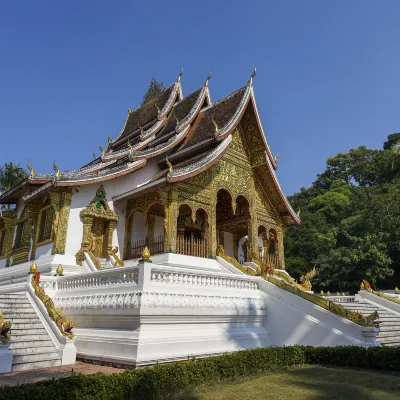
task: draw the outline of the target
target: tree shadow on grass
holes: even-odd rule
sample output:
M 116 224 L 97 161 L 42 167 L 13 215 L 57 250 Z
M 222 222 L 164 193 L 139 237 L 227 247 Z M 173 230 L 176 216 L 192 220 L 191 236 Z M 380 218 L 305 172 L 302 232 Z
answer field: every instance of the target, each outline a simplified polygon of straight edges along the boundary
M 339 399 L 364 400 L 391 399 L 400 398 L 400 380 L 398 376 L 373 371 L 320 367 L 315 366 L 296 369 L 287 371 L 287 376 L 286 384 L 295 387 L 300 387 L 304 389 L 308 389 L 316 393 L 312 397 L 313 400 L 332 400 Z

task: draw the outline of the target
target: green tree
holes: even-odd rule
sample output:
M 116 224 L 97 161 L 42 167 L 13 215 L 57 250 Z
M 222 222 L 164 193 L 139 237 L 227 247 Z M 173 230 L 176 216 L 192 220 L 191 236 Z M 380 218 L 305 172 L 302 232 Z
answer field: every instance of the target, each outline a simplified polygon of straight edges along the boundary
M 0 193 L 1 193 L 10 189 L 28 176 L 25 171 L 18 163 L 18 165 L 11 163 L 5 163 L 3 167 L 0 167 Z

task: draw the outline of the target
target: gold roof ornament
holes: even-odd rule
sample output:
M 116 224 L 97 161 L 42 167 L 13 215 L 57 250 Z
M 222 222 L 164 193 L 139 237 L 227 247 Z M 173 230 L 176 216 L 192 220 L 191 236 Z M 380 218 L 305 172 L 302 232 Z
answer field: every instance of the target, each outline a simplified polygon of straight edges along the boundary
M 277 153 L 274 158 L 275 163 L 278 163 L 279 154 Z
M 129 139 L 128 138 L 127 146 L 129 150 L 129 154 L 132 154 L 133 153 L 133 149 L 131 144 L 130 143 Z
M 105 149 L 101 146 L 100 145 L 98 147 L 99 149 L 102 153 L 102 155 L 100 156 L 104 157 L 105 155 Z
M 174 115 L 176 122 L 176 126 L 178 126 L 180 122 L 177 116 L 176 115 L 175 113 Z
M 394 291 L 395 293 L 396 294 L 400 294 L 400 291 L 396 286 Z
M 57 180 L 61 178 L 61 173 L 59 168 L 57 167 L 56 162 L 54 159 L 53 165 L 53 169 L 55 172 L 55 177 Z
M 297 213 L 297 216 L 300 218 L 301 209 L 299 209 Z
M 56 275 L 54 276 L 63 276 L 63 268 L 61 264 L 59 264 L 56 270 Z
M 32 178 L 36 175 L 34 168 L 28 163 L 27 162 L 27 167 L 30 172 L 30 173 L 29 177 Z
M 97 156 L 94 151 L 93 154 L 92 154 L 94 159 L 97 159 Z
M 218 125 L 214 119 L 214 118 L 213 116 L 212 121 L 213 122 L 215 129 L 216 134 L 219 130 L 219 129 Z
M 142 252 L 142 259 L 146 261 L 149 261 L 150 259 L 150 255 L 151 255 L 149 250 L 147 246 L 146 245 Z
M 365 290 L 365 286 L 364 282 L 361 282 L 360 286 L 360 290 Z
M 180 82 L 181 78 L 182 74 L 183 76 L 184 69 L 182 68 L 178 76 L 177 81 L 178 82 Z
M 161 111 L 158 106 L 156 102 L 154 104 L 157 110 L 158 116 L 161 114 Z
M 139 120 L 138 122 L 138 128 L 139 128 L 142 135 L 143 135 L 144 131 L 140 124 Z
M 108 144 L 112 144 L 113 143 L 113 139 L 109 136 L 108 137 Z
M 172 173 L 173 171 L 173 167 L 171 163 L 166 156 L 166 162 L 169 168 L 169 173 Z
M 37 272 L 37 264 L 34 262 L 33 262 L 30 268 L 30 272 L 28 273 L 33 274 Z
M 256 67 L 254 67 L 254 70 L 250 77 L 249 82 L 248 80 L 248 84 L 251 88 L 253 85 L 253 79 L 256 75 Z
M 128 113 L 131 113 L 132 111 L 129 107 L 128 109 Z
M 209 75 L 208 75 L 204 85 L 205 86 L 207 87 L 209 83 L 210 78 L 211 80 L 212 74 L 210 71 Z

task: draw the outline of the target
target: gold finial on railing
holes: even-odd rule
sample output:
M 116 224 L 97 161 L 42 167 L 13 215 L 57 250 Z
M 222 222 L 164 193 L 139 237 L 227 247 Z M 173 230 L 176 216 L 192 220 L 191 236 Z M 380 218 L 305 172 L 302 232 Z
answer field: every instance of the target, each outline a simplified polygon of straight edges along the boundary
M 33 262 L 30 268 L 30 270 L 29 274 L 33 274 L 37 272 L 37 264 L 34 262 Z
M 394 291 L 395 293 L 396 294 L 400 294 L 400 291 L 396 286 Z
M 143 250 L 141 256 L 142 254 L 142 259 L 146 261 L 149 261 L 150 259 L 150 255 L 151 257 L 150 251 L 146 245 L 145 248 Z
M 9 321 L 4 321 L 3 317 L 3 313 L 0 309 L 0 341 L 2 344 L 6 344 L 11 340 L 9 336 L 8 335 L 12 325 L 13 324 Z
M 182 76 L 184 72 L 183 68 L 182 68 L 178 76 L 177 81 L 178 82 L 180 82 L 181 78 L 181 76 Z
M 112 249 L 111 254 L 115 260 L 114 267 L 121 267 L 125 265 L 125 263 L 119 258 L 118 254 L 117 254 L 119 250 L 118 246 L 116 246 Z
M 60 263 L 56 270 L 56 275 L 54 276 L 63 276 L 63 268 L 61 264 Z
M 324 291 L 322 289 L 320 292 L 321 297 L 322 296 L 324 296 Z
M 326 294 L 328 296 L 330 296 L 331 294 L 328 290 Z

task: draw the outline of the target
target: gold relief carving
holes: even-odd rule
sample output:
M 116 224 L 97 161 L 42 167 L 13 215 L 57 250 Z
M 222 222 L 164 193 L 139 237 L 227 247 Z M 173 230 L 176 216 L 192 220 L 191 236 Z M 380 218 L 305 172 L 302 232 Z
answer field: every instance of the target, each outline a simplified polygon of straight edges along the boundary
M 17 220 L 17 213 L 13 210 L 6 210 L 8 211 L 3 211 L 2 215 L 2 219 L 4 224 L 5 233 L 3 246 L 5 252 L 6 262 L 5 267 L 9 267 L 10 263 L 12 248 L 14 233 Z
M 54 255 L 55 254 L 64 254 L 65 252 L 66 241 L 68 228 L 68 224 L 72 199 L 72 193 L 70 190 L 61 192 L 58 215 L 56 226 L 57 231 L 56 234 L 52 251 Z
M 129 217 L 133 210 L 139 210 L 145 213 L 148 209 L 150 205 L 158 201 L 162 201 L 161 198 L 161 194 L 157 191 L 153 191 L 144 194 L 138 197 L 128 200 L 127 205 L 127 216 Z
M 253 167 L 264 164 L 267 162 L 266 159 L 265 150 L 263 149 L 259 149 L 261 150 L 256 150 L 251 153 L 251 164 Z

